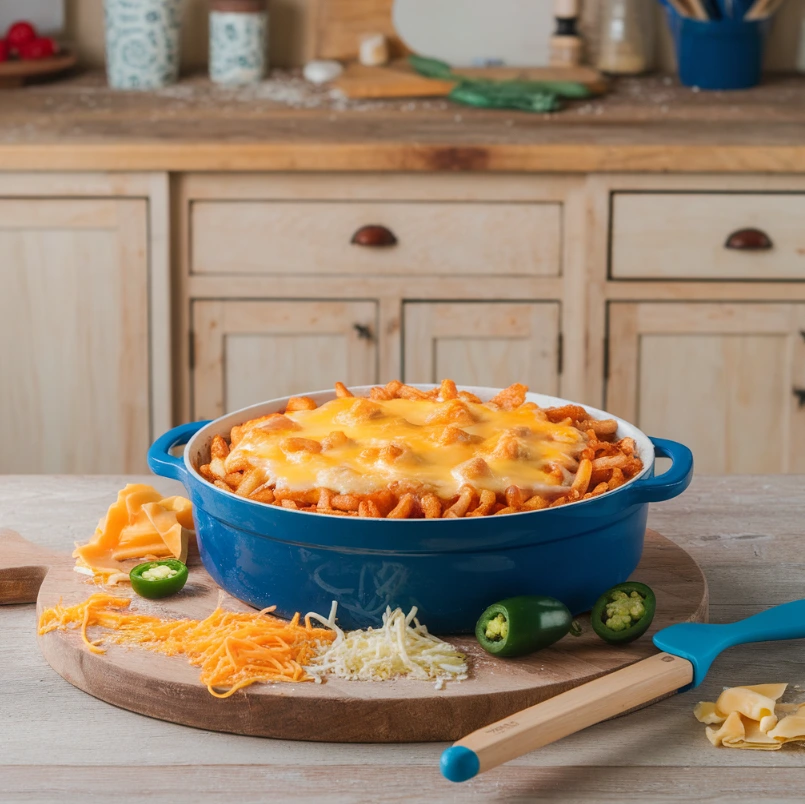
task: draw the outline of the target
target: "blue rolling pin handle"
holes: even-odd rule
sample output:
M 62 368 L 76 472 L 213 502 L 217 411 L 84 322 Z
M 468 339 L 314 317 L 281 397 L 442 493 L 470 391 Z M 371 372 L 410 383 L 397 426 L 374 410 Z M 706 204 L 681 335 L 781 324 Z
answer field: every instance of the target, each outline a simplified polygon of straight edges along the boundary
M 654 636 L 653 641 L 658 649 L 686 659 L 692 663 L 694 668 L 693 683 L 687 689 L 699 686 L 704 679 L 712 663 L 719 654 L 728 648 L 742 644 L 757 642 L 805 638 L 805 598 L 771 608 L 743 620 L 723 625 L 684 623 L 665 628 Z
M 672 464 L 669 469 L 660 475 L 642 480 L 638 480 L 626 487 L 634 498 L 634 503 L 645 503 L 666 501 L 679 495 L 689 486 L 693 476 L 693 455 L 690 449 L 684 445 L 669 439 L 651 438 L 657 457 L 663 457 L 672 459 Z
M 457 783 L 467 781 L 477 775 L 480 769 L 480 762 L 476 753 L 470 749 L 463 746 L 454 745 L 444 751 L 441 757 L 440 766 L 443 776 L 450 781 Z
M 186 473 L 182 459 L 170 454 L 170 450 L 177 445 L 186 444 L 195 433 L 208 424 L 210 420 L 204 420 L 180 425 L 168 431 L 156 439 L 148 451 L 147 460 L 149 468 L 154 474 L 170 478 L 184 483 Z

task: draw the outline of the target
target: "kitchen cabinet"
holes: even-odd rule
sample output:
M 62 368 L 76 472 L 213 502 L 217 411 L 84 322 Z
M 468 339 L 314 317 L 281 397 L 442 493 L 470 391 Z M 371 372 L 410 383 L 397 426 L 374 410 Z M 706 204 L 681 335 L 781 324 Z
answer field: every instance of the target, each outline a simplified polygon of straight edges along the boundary
M 149 257 L 148 202 L 143 198 L 38 198 L 0 197 L 0 344 L 0 472 L 113 473 L 145 471 L 145 455 L 151 436 L 151 365 L 149 355 Z
M 377 305 L 375 301 L 201 300 L 193 303 L 192 414 L 195 419 L 212 418 L 264 400 L 305 391 L 331 388 L 337 380 L 354 386 L 378 382 L 377 349 Z
M 556 302 L 516 302 L 510 303 L 478 301 L 472 302 L 405 302 L 403 317 L 404 341 L 404 379 L 408 382 L 437 382 L 449 377 L 459 384 L 501 387 L 517 382 L 526 383 L 543 393 L 558 395 L 561 357 L 560 305 Z
M 805 228 L 801 225 L 805 212 L 805 195 L 789 193 L 643 192 L 614 192 L 612 202 L 612 277 L 620 279 L 768 280 L 772 279 L 805 280 Z
M 554 203 L 476 203 L 423 200 L 405 202 L 324 200 L 299 201 L 262 199 L 258 200 L 203 200 L 192 205 L 192 272 L 202 275 L 228 275 L 235 274 L 349 276 L 448 276 L 489 275 L 491 265 L 498 275 L 541 276 L 558 275 L 560 267 L 561 205 Z
M 799 176 L 646 174 L 547 175 L 465 171 L 433 174 L 313 171 L 264 173 L 0 173 L 0 274 L 8 291 L 0 301 L 0 336 L 14 346 L 0 357 L 0 403 L 6 415 L 0 429 L 0 471 L 106 472 L 144 470 L 148 442 L 174 424 L 224 413 L 269 398 L 330 386 L 338 379 L 357 386 L 395 379 L 424 383 L 450 377 L 461 383 L 501 386 L 521 380 L 537 391 L 611 409 L 655 435 L 680 439 L 694 447 L 699 472 L 805 472 L 805 335 L 805 285 L 800 275 L 805 246 L 798 223 L 805 211 L 805 179 Z M 763 231 L 771 245 L 749 238 L 749 248 L 724 248 L 729 234 L 751 228 Z M 28 450 L 15 448 L 23 436 Z
M 607 409 L 633 422 L 650 435 L 679 440 L 693 448 L 697 471 L 704 473 L 749 474 L 805 472 L 805 303 L 699 302 L 662 302 L 612 303 L 609 309 L 609 367 L 607 383 Z

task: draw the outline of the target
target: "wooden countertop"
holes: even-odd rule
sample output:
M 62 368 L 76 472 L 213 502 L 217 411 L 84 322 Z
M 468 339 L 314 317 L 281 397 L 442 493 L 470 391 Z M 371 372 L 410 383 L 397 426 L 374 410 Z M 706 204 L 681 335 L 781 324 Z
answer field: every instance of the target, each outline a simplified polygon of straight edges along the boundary
M 0 170 L 305 171 L 449 171 L 468 170 L 552 172 L 805 172 L 805 77 L 774 78 L 754 90 L 729 93 L 704 93 L 680 87 L 674 79 L 658 77 L 617 81 L 607 97 L 571 103 L 563 111 L 547 115 L 471 109 L 440 100 L 394 101 L 346 101 L 306 84 L 296 73 L 277 73 L 258 87 L 230 90 L 214 87 L 204 78 L 190 78 L 162 91 L 145 93 L 111 92 L 100 74 L 92 73 L 21 89 L 0 91 Z
M 438 762 L 444 744 L 348 745 L 275 741 L 194 730 L 129 713 L 90 697 L 60 678 L 45 663 L 36 645 L 34 605 L 0 607 L 0 662 L 4 682 L 0 687 L 0 786 L 3 802 L 52 802 L 83 804 L 101 795 L 128 802 L 150 801 L 201 804 L 231 799 L 240 802 L 397 802 L 585 801 L 623 804 L 699 800 L 800 802 L 805 784 L 805 750 L 790 746 L 773 753 L 712 748 L 691 712 L 696 700 L 715 700 L 723 686 L 783 681 L 792 683 L 795 697 L 805 697 L 801 643 L 786 642 L 741 646 L 719 657 L 702 687 L 573 736 L 459 786 L 448 783 L 439 775 Z M 683 545 L 701 563 L 710 584 L 711 622 L 727 622 L 802 596 L 801 564 L 803 477 L 697 477 L 686 494 L 670 502 L 652 506 L 648 524 Z M 153 483 L 168 494 L 181 488 L 161 478 L 6 476 L 0 486 L 0 526 L 13 528 L 30 540 L 48 548 L 64 550 L 91 534 L 102 512 L 126 481 Z

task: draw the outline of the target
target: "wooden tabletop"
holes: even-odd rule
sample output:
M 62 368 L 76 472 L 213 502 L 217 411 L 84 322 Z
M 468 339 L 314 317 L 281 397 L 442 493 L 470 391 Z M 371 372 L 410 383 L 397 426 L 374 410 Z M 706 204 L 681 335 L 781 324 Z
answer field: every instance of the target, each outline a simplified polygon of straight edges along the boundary
M 188 78 L 159 92 L 111 92 L 99 72 L 80 75 L 56 82 L 0 92 L 0 170 L 155 170 L 159 171 L 278 170 L 335 171 L 429 171 L 474 170 L 550 172 L 642 171 L 805 173 L 805 77 L 771 78 L 757 89 L 735 92 L 699 92 L 679 86 L 673 77 L 656 77 L 616 81 L 606 97 L 568 103 L 564 110 L 547 115 L 463 107 L 444 100 L 349 101 L 307 84 L 297 73 L 275 72 L 269 80 L 252 88 L 230 89 L 215 87 L 204 77 Z
M 77 690 L 50 669 L 36 646 L 34 605 L 0 607 L 0 798 L 5 802 L 51 802 L 85 804 L 89 801 L 210 802 L 372 802 L 614 802 L 727 801 L 732 802 L 800 802 L 805 784 L 805 750 L 790 746 L 773 753 L 712 748 L 691 711 L 697 700 L 714 700 L 723 686 L 785 681 L 794 685 L 794 695 L 805 701 L 805 669 L 802 642 L 770 643 L 735 648 L 718 659 L 702 687 L 573 736 L 459 786 L 443 780 L 437 766 L 444 744 L 370 745 L 283 742 L 195 730 L 121 711 Z M 712 622 L 730 621 L 803 595 L 802 554 L 805 489 L 802 477 L 701 477 L 678 500 L 653 506 L 649 524 L 685 547 L 700 562 L 710 583 Z M 15 529 L 32 542 L 65 551 L 89 536 L 118 489 L 135 478 L 101 477 L 10 476 L 0 480 L 0 526 Z M 137 478 L 172 494 L 180 490 L 177 484 L 161 479 Z

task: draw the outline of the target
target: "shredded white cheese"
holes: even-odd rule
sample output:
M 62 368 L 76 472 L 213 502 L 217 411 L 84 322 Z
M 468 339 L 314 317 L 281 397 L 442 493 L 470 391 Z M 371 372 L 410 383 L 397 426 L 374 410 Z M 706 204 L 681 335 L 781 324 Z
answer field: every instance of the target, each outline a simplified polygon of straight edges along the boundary
M 406 616 L 400 607 L 393 611 L 388 607 L 383 617 L 382 628 L 345 632 L 334 622 L 338 605 L 334 602 L 328 619 L 314 612 L 307 615 L 335 631 L 337 635 L 335 640 L 322 646 L 322 650 L 305 669 L 318 681 L 327 675 L 348 680 L 371 681 L 382 681 L 400 678 L 434 681 L 436 689 L 443 689 L 446 680 L 461 681 L 467 678 L 468 669 L 465 656 L 449 644 L 430 634 L 425 626 L 416 619 L 417 608 L 413 607 Z

